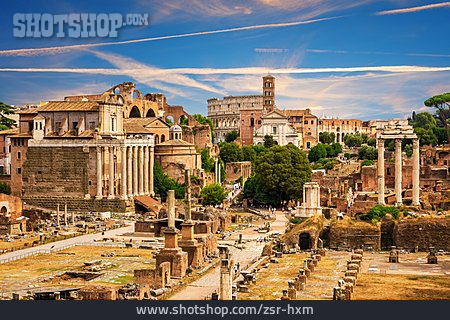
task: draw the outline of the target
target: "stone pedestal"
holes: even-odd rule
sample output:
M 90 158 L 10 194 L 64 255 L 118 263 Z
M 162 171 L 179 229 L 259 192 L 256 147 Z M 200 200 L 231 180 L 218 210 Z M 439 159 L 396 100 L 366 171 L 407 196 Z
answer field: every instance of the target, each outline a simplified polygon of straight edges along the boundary
M 179 246 L 183 249 L 182 250 L 188 254 L 188 265 L 194 267 L 200 267 L 203 263 L 203 245 L 197 241 L 194 237 L 194 222 L 184 222 L 182 225 L 182 238 L 179 242 Z
M 186 271 L 188 267 L 188 254 L 181 249 L 178 245 L 178 229 L 166 228 L 163 232 L 165 239 L 165 248 L 160 251 L 156 256 L 156 265 L 158 266 L 164 262 L 170 262 L 171 266 L 171 275 L 174 277 L 183 277 L 186 275 Z

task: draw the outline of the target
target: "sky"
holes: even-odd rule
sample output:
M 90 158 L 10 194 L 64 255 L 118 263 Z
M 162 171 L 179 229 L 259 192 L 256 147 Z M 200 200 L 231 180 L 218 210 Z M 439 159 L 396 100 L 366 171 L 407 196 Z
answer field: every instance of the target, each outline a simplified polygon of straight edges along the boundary
M 299 109 L 310 108 L 316 116 L 368 119 L 385 119 L 410 116 L 411 112 L 431 111 L 422 104 L 428 97 L 450 91 L 450 2 L 403 0 L 306 0 L 302 1 L 286 0 L 165 0 L 90 1 L 38 0 L 32 1 L 16 0 L 3 3 L 0 18 L 0 101 L 13 105 L 36 104 L 41 101 L 60 100 L 69 95 L 102 93 L 117 83 L 132 81 L 142 93 L 159 92 L 166 94 L 169 105 L 184 105 L 186 112 L 207 114 L 207 99 L 232 95 L 262 94 L 261 77 L 269 73 L 276 77 L 276 106 L 281 109 Z M 15 13 L 44 13 L 55 14 L 92 13 L 149 14 L 149 26 L 127 26 L 119 29 L 117 38 L 56 38 L 17 38 L 13 36 L 13 17 Z

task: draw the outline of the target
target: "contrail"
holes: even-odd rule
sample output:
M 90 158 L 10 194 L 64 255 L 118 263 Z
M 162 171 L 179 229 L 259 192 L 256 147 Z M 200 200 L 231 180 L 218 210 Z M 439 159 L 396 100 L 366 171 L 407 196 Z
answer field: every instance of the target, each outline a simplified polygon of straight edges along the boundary
M 426 10 L 442 7 L 450 7 L 450 2 L 443 2 L 441 3 L 437 3 L 426 5 L 414 7 L 400 9 L 380 11 L 375 13 L 377 15 L 386 15 L 399 14 L 408 13 Z
M 363 66 L 361 67 L 316 68 L 276 68 L 272 69 L 265 67 L 222 68 L 179 68 L 167 69 L 125 68 L 121 69 L 109 68 L 0 68 L 0 72 L 34 72 L 39 73 L 43 72 L 52 73 L 71 73 L 92 74 L 115 75 L 120 75 L 134 73 L 144 75 L 149 72 L 152 76 L 165 75 L 177 75 L 181 74 L 200 75 L 223 74 L 248 75 L 262 75 L 267 74 L 268 70 L 272 74 L 302 74 L 325 73 L 362 72 L 377 72 L 400 73 L 425 72 L 435 72 L 450 71 L 450 67 L 405 66 Z
M 143 42 L 164 40 L 187 37 L 224 33 L 248 30 L 270 28 L 276 28 L 285 27 L 308 24 L 342 18 L 343 16 L 332 17 L 324 18 L 292 22 L 278 23 L 265 24 L 248 26 L 206 31 L 164 36 L 155 37 L 121 41 L 86 44 L 72 45 L 50 47 L 21 49 L 14 49 L 0 50 L 0 56 L 29 56 L 43 54 L 56 54 L 71 50 L 83 49 L 95 47 L 118 45 L 137 43 Z

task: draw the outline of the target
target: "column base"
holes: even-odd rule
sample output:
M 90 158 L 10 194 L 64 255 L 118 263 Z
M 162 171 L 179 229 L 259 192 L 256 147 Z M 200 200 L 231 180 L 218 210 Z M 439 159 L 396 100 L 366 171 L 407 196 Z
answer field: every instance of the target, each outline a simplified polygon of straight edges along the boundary
M 110 200 L 115 199 L 115 196 L 113 195 L 108 195 L 107 199 Z
M 96 195 L 95 198 L 97 200 L 102 200 L 103 196 L 101 195 Z
M 122 200 L 127 200 L 128 199 L 127 195 L 121 195 L 120 198 Z

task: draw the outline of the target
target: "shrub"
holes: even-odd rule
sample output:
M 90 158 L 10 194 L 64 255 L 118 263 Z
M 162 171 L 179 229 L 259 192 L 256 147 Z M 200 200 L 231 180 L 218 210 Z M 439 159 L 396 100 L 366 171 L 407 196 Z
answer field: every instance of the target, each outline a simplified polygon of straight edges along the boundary
M 383 218 L 387 213 L 391 214 L 394 219 L 398 219 L 399 215 L 400 212 L 398 208 L 391 206 L 376 205 L 370 209 L 368 213 L 359 215 L 360 220 L 368 221 L 377 222 Z

